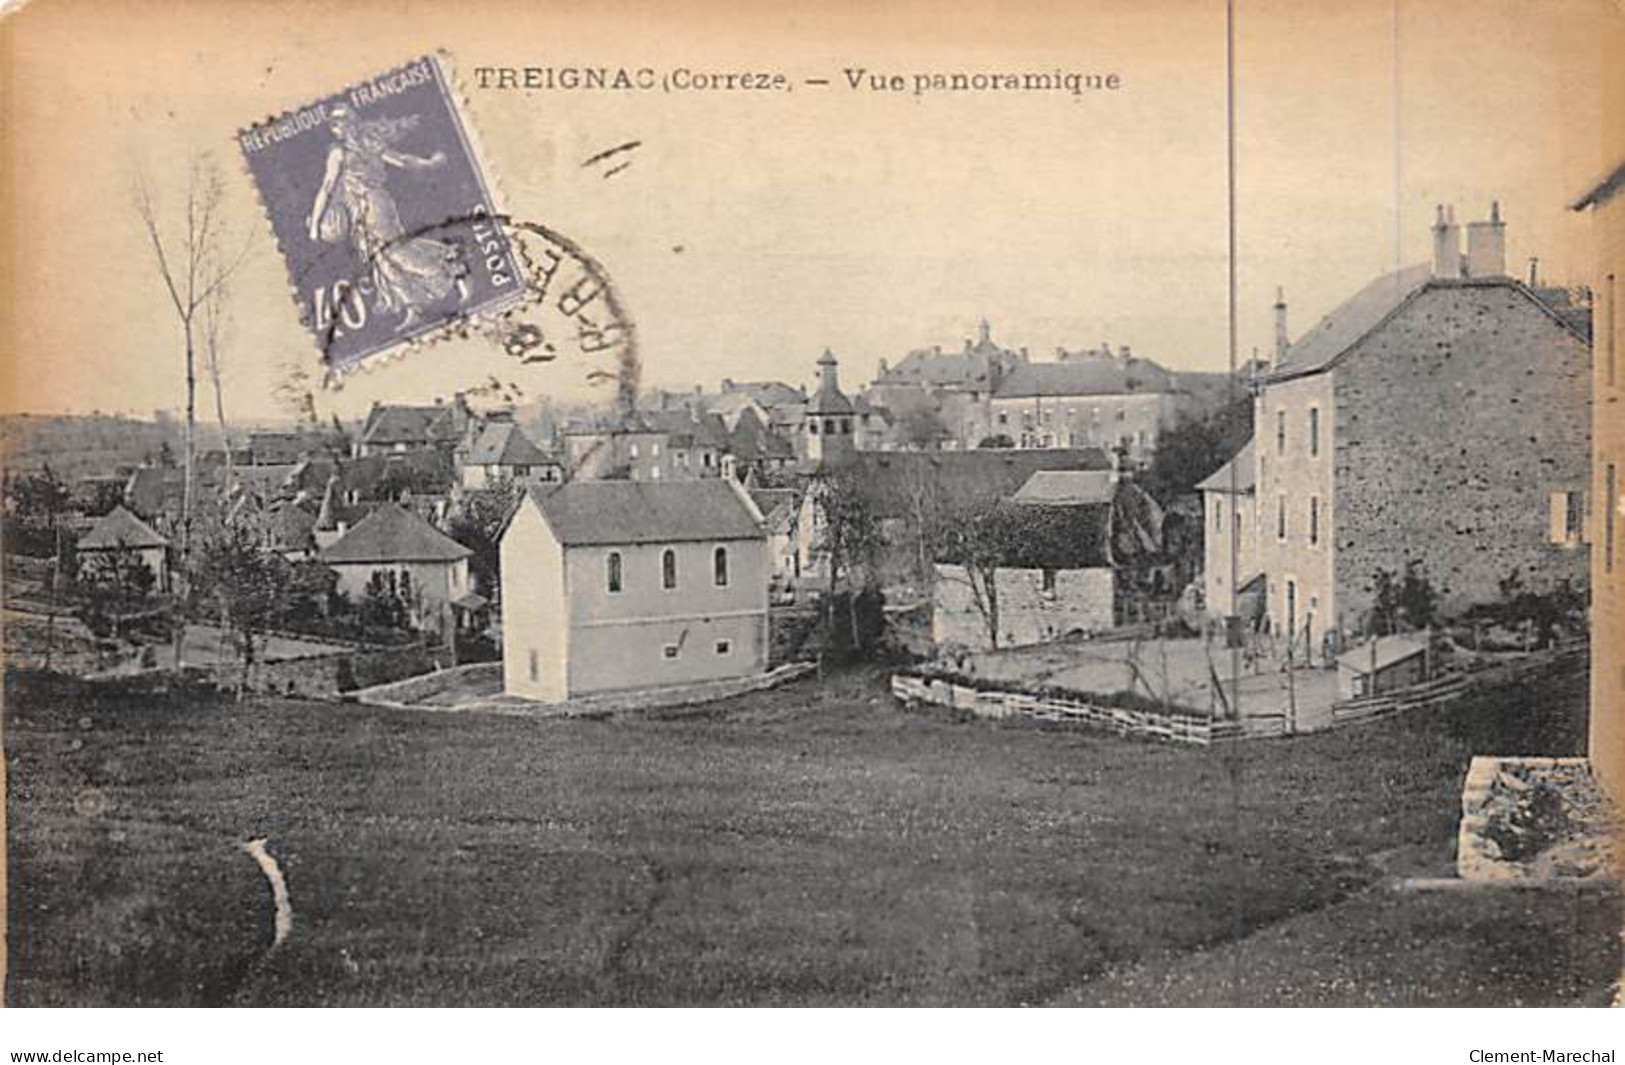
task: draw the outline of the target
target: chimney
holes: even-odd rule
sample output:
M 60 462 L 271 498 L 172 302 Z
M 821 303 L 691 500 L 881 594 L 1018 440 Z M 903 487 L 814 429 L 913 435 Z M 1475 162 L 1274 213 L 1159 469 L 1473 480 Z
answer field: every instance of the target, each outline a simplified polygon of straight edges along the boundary
M 1467 277 L 1506 277 L 1505 236 L 1505 225 L 1500 216 L 1499 205 L 1497 201 L 1492 203 L 1489 220 L 1469 223 L 1467 229 Z
M 1276 365 L 1280 365 L 1286 356 L 1289 345 L 1287 310 L 1287 305 L 1284 299 L 1284 288 L 1278 286 L 1277 293 L 1277 299 L 1273 307 L 1274 313 L 1275 335 L 1275 350 L 1274 361 Z
M 1538 257 L 1532 255 L 1529 259 L 1529 278 L 1528 283 L 1529 287 L 1534 288 L 1538 286 Z
M 1432 274 L 1434 278 L 1449 279 L 1460 278 L 1462 271 L 1459 227 L 1455 224 L 1453 207 L 1436 205 L 1436 222 L 1432 228 L 1433 238 L 1433 255 Z
M 1119 349 L 1119 358 L 1126 363 L 1132 359 L 1130 345 L 1122 345 Z
M 984 316 L 979 323 L 978 338 L 978 345 L 985 348 L 990 345 L 990 324 Z
M 889 372 L 888 362 L 885 358 L 881 358 L 879 361 L 877 377 L 885 377 Z

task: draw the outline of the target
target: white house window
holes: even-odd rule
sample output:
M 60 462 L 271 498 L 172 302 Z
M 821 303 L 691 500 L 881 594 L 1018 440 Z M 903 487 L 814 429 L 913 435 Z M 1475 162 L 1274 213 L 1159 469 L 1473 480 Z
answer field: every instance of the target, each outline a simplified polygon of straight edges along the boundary
M 1319 455 L 1320 437 L 1320 412 L 1318 407 L 1311 407 L 1308 412 L 1309 439 L 1308 443 L 1310 456 L 1315 457 Z
M 662 588 L 669 590 L 677 589 L 677 557 L 674 549 L 666 548 L 662 554 Z
M 530 681 L 535 682 L 539 681 L 539 652 L 535 649 L 530 649 L 528 653 L 528 673 Z
M 661 468 L 657 465 L 650 468 L 650 480 L 659 480 L 661 476 Z
M 1318 544 L 1319 534 L 1318 503 L 1318 496 L 1311 496 L 1309 501 L 1308 516 L 1309 541 L 1312 546 Z
M 620 593 L 623 589 L 623 562 L 621 552 L 610 552 L 606 561 L 606 574 L 607 592 L 612 593 Z
M 715 641 L 715 653 L 720 656 L 724 656 L 731 653 L 731 641 L 724 639 Z
M 1053 598 L 1056 593 L 1057 570 L 1050 568 L 1044 568 L 1041 572 L 1041 593 L 1046 597 Z
M 1287 537 L 1288 528 L 1287 511 L 1287 497 L 1283 494 L 1278 497 L 1277 524 L 1277 539 L 1284 541 Z
M 719 545 L 714 551 L 713 561 L 714 565 L 714 584 L 719 587 L 726 587 L 729 582 L 729 562 L 727 548 Z
M 635 459 L 639 457 L 639 448 L 638 444 L 634 442 L 629 445 L 629 454 L 631 458 Z
M 656 442 L 651 443 L 650 451 L 651 457 L 659 457 L 660 453 L 660 444 Z
M 1549 537 L 1551 543 L 1568 546 L 1578 544 L 1582 537 L 1583 513 L 1583 493 L 1579 491 L 1557 491 L 1550 494 Z
M 1223 531 L 1223 501 L 1219 498 L 1215 498 L 1214 505 L 1214 527 L 1215 531 Z
M 679 657 L 680 649 L 678 644 L 668 644 L 663 646 L 662 651 L 663 658 L 667 660 L 674 660 Z
M 819 435 L 819 422 L 815 419 L 809 419 L 808 424 L 808 430 L 811 435 Z
M 1286 446 L 1286 411 L 1277 411 L 1277 417 L 1276 434 L 1278 454 L 1284 454 Z

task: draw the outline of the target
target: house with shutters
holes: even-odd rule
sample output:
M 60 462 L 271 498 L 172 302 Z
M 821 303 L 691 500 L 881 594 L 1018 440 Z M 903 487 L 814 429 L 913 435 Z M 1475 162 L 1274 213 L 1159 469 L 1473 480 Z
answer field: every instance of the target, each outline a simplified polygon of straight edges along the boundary
M 1500 584 L 1515 572 L 1529 591 L 1551 591 L 1562 581 L 1580 589 L 1586 581 L 1585 532 L 1591 443 L 1590 312 L 1563 291 L 1524 284 L 1506 273 L 1505 224 L 1493 204 L 1488 219 L 1468 224 L 1465 254 L 1453 211 L 1438 209 L 1432 262 L 1379 277 L 1287 347 L 1262 382 L 1255 404 L 1256 539 L 1271 631 L 1290 635 L 1299 652 L 1326 661 L 1369 624 L 1379 572 L 1399 575 L 1411 564 L 1425 574 L 1445 615 L 1500 598 Z
M 562 485 L 531 487 L 500 533 L 504 689 L 507 694 L 547 702 L 616 689 L 669 686 L 751 675 L 765 670 L 768 661 L 769 557 L 763 516 L 744 489 L 728 478 L 687 481 L 577 481 Z

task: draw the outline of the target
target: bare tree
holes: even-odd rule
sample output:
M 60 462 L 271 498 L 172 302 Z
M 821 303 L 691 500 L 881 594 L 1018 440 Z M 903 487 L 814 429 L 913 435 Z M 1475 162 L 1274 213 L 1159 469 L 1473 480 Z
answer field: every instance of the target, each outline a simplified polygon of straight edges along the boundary
M 230 483 L 233 473 L 233 460 L 223 398 L 223 332 L 227 324 L 227 302 L 230 288 L 222 282 L 202 305 L 205 366 L 212 387 L 216 417 L 225 456 L 226 480 Z
M 207 320 L 217 314 L 225 285 L 244 259 L 250 246 L 247 239 L 232 253 L 224 248 L 226 235 L 221 214 L 224 185 L 218 165 L 206 154 L 193 157 L 188 176 L 184 213 L 179 225 L 180 237 L 166 236 L 151 183 L 144 171 L 137 170 L 133 185 L 134 206 L 152 246 L 158 273 L 183 332 L 187 397 L 184 442 L 182 506 L 180 537 L 179 595 L 187 595 L 191 556 L 191 530 L 194 512 L 197 358 L 199 332 L 218 337 L 199 318 L 201 311 Z M 181 665 L 184 622 L 176 619 L 176 666 Z

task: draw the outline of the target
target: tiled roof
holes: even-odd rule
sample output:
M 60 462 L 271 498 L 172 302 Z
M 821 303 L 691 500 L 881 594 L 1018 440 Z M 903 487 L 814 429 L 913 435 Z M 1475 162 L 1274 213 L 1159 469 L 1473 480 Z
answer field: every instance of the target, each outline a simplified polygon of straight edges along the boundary
M 426 444 L 455 438 L 459 430 L 457 415 L 463 408 L 457 404 L 430 406 L 376 405 L 369 411 L 361 438 L 363 442 L 376 445 L 411 444 Z
M 1291 377 L 1318 372 L 1359 341 L 1397 309 L 1403 302 L 1427 283 L 1431 276 L 1431 265 L 1419 264 L 1386 274 L 1372 282 L 1323 318 L 1289 347 L 1286 355 L 1272 371 L 1271 378 Z
M 1126 360 L 1102 356 L 1085 356 L 1062 362 L 1038 363 L 1023 363 L 1014 367 L 1001 383 L 995 393 L 997 399 L 1015 398 L 1131 394 L 1169 392 L 1173 387 L 1171 375 L 1155 363 L 1137 359 Z
M 321 551 L 320 560 L 327 563 L 401 562 L 413 561 L 452 562 L 470 556 L 471 551 L 417 515 L 395 504 L 386 504 L 375 510 L 337 541 Z
M 1252 492 L 1255 488 L 1256 464 L 1254 439 L 1249 439 L 1242 449 L 1218 470 L 1197 485 L 1197 490 L 1230 493 L 1233 487 L 1236 492 L 1243 494 Z M 1234 485 L 1232 486 L 1232 469 L 1234 469 Z
M 584 481 L 553 487 L 535 487 L 530 492 L 556 536 L 568 546 L 746 539 L 760 539 L 764 534 L 739 492 L 728 480 L 713 479 L 686 482 Z
M 1007 525 L 1008 535 L 1000 563 L 1004 567 L 1024 569 L 1073 569 L 1111 566 L 1110 530 L 1112 505 L 1107 502 L 1085 505 L 1003 504 L 997 514 Z M 937 554 L 938 562 L 959 563 L 961 542 L 951 534 Z
M 1098 447 L 1063 449 L 981 449 L 966 451 L 919 452 L 856 452 L 849 468 L 855 483 L 861 486 L 877 517 L 911 520 L 914 501 L 923 490 L 950 510 L 968 507 L 1013 495 L 1039 470 L 1111 470 L 1111 457 Z
M 534 466 L 547 464 L 555 460 L 541 449 L 516 425 L 510 422 L 495 422 L 485 426 L 470 449 L 465 462 L 471 465 Z
M 120 505 L 99 520 L 78 542 L 77 547 L 81 550 L 107 550 L 121 547 L 140 549 L 166 546 L 168 541 L 125 507 Z
M 1033 473 L 1012 498 L 1017 504 L 1042 504 L 1065 505 L 1108 503 L 1114 498 L 1116 479 L 1112 471 L 1090 470 L 1041 470 Z

